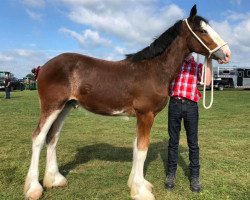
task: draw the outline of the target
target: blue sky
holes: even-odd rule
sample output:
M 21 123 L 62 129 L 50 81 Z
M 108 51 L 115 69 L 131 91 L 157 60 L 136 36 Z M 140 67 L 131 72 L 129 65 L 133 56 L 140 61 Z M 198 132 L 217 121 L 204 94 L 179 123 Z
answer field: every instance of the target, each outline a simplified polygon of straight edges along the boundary
M 207 1 L 203 0 L 198 1 L 190 0 L 177 0 L 175 1 L 167 0 L 59 0 L 1 0 L 0 15 L 0 24 L 1 28 L 0 35 L 0 70 L 7 70 L 12 72 L 19 78 L 26 76 L 34 66 L 42 65 L 51 58 L 63 52 L 76 52 L 100 58 L 111 60 L 118 60 L 124 58 L 124 54 L 135 52 L 151 43 L 153 38 L 160 34 L 173 24 L 177 20 L 187 17 L 192 6 L 196 3 L 198 10 L 198 14 L 208 19 L 213 28 L 221 35 L 224 40 L 228 42 L 232 52 L 232 61 L 229 65 L 246 66 L 250 67 L 250 1 L 246 0 L 211 0 Z

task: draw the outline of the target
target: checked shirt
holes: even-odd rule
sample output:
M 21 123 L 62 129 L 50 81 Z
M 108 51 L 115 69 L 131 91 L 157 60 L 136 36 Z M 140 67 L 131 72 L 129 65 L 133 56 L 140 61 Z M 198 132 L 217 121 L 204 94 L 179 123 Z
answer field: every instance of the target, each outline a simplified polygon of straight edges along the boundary
M 184 98 L 192 101 L 197 102 L 201 99 L 201 94 L 198 89 L 197 85 L 200 80 L 201 80 L 202 66 L 203 66 L 200 62 L 198 65 L 195 61 L 193 57 L 191 57 L 188 61 L 184 61 L 184 63 L 182 66 L 180 71 L 175 79 L 171 82 L 170 87 L 170 95 L 171 97 Z

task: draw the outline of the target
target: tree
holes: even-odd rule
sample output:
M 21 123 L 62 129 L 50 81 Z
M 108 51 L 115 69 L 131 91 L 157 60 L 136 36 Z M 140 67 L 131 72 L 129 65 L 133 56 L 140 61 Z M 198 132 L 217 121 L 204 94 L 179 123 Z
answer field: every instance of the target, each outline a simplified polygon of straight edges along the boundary
M 34 74 L 27 74 L 26 77 L 32 80 L 35 80 L 35 78 Z

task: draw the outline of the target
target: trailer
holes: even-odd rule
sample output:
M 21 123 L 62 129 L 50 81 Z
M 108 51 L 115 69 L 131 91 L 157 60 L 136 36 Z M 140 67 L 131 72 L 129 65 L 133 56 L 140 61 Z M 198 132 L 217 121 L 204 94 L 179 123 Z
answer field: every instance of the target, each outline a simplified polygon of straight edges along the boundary
M 219 90 L 223 90 L 225 88 L 242 88 L 246 89 L 250 88 L 250 68 L 229 67 L 216 67 L 218 68 L 214 69 L 214 88 Z

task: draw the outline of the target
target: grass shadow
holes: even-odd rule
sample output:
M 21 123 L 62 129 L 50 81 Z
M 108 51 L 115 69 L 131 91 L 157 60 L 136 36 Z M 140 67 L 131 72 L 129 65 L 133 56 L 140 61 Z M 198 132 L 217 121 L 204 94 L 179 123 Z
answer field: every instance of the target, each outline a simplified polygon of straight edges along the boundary
M 105 143 L 97 143 L 99 144 L 88 145 L 77 149 L 77 153 L 75 156 L 74 160 L 60 167 L 60 172 L 61 170 L 63 175 L 67 175 L 70 171 L 74 169 L 79 165 L 84 164 L 92 160 L 96 160 L 96 159 L 100 160 L 116 162 L 127 162 L 132 160 L 132 148 L 120 147 L 116 147 L 112 145 Z
M 133 152 L 132 145 L 131 148 L 125 147 L 119 147 L 111 145 L 107 143 L 96 143 L 98 144 L 88 145 L 78 149 L 75 158 L 71 161 L 60 167 L 60 170 L 65 177 L 68 173 L 79 165 L 89 162 L 89 161 L 98 159 L 99 160 L 115 162 L 131 162 L 132 167 Z M 149 149 L 144 168 L 145 174 L 146 174 L 148 167 L 150 163 L 157 159 L 159 155 L 160 155 L 165 171 L 165 175 L 167 172 L 167 150 L 168 142 L 164 141 L 155 143 L 151 143 Z M 179 154 L 179 160 L 178 164 L 184 171 L 186 176 L 189 176 L 189 171 L 188 166 L 183 158 Z M 180 146 L 179 152 L 187 151 L 188 150 Z
M 179 145 L 178 156 L 178 161 L 177 165 L 182 168 L 186 177 L 189 177 L 190 172 L 189 171 L 189 166 L 186 162 L 184 158 L 181 154 L 181 153 L 188 152 L 188 148 L 182 147 L 184 146 Z M 164 167 L 165 173 L 167 176 L 168 171 L 167 168 L 168 152 L 168 141 L 165 141 L 160 143 L 161 146 L 159 151 Z

